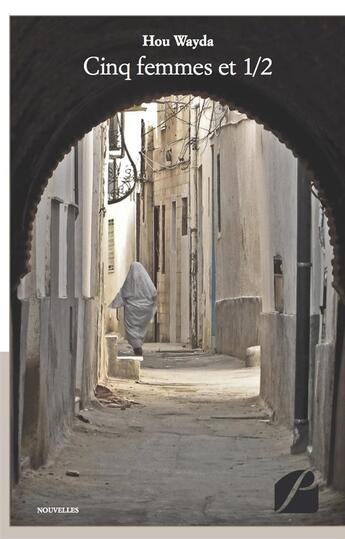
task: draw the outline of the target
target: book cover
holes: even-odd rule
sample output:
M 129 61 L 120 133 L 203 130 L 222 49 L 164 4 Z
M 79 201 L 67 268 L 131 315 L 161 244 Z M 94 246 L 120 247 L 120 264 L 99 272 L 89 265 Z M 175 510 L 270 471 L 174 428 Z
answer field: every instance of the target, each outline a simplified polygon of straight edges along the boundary
M 341 526 L 345 524 L 345 146 L 345 18 L 341 16 L 180 16 L 12 16 L 10 22 L 11 52 L 11 398 L 10 405 L 11 527 L 45 527 L 46 537 L 54 527 L 118 527 Z

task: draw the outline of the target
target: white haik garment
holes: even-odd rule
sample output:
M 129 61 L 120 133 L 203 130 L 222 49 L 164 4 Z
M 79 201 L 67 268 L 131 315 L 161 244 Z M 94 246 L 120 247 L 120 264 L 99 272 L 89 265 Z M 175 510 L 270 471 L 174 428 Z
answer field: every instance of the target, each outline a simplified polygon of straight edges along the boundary
M 127 340 L 133 348 L 138 348 L 142 347 L 147 328 L 156 311 L 157 291 L 147 272 L 141 263 L 134 261 L 131 265 L 122 287 L 114 299 L 108 307 L 115 309 L 124 306 L 124 322 Z

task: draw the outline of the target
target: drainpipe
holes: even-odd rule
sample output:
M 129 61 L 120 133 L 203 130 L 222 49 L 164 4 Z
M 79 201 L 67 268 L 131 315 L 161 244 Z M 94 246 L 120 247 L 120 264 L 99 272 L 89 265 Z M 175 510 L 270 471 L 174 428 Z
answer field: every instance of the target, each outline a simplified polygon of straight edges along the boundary
M 296 339 L 295 360 L 296 364 L 295 377 L 294 429 L 291 453 L 296 454 L 304 452 L 308 444 L 308 398 L 309 364 L 310 318 L 310 284 L 311 262 L 311 200 L 308 176 L 302 164 L 298 160 L 297 187 L 297 275 L 296 298 Z
M 197 240 L 197 154 L 198 148 L 197 139 L 198 135 L 197 130 L 197 123 L 199 104 L 193 102 L 191 108 L 191 149 L 190 180 L 189 184 L 190 194 L 190 276 L 190 302 L 191 324 L 191 347 L 195 349 L 198 345 L 198 290 L 197 283 L 198 263 Z

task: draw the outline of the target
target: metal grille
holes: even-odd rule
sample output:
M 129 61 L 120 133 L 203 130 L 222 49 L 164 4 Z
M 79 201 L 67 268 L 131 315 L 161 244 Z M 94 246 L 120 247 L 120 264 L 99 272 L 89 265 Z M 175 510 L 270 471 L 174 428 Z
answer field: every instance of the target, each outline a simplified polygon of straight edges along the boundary
M 108 273 L 113 273 L 115 270 L 115 255 L 114 234 L 114 219 L 109 219 L 108 222 Z

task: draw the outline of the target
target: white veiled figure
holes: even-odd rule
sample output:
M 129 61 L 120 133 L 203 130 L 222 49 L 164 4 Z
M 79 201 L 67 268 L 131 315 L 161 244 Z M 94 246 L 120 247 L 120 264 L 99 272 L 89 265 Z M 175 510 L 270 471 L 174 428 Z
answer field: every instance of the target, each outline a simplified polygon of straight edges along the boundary
M 115 309 L 124 306 L 124 324 L 126 333 L 126 337 L 129 343 L 133 348 L 135 352 L 140 350 L 143 344 L 148 325 L 152 319 L 156 311 L 157 291 L 150 277 L 142 264 L 134 261 L 131 265 L 125 280 L 120 290 L 108 307 Z

